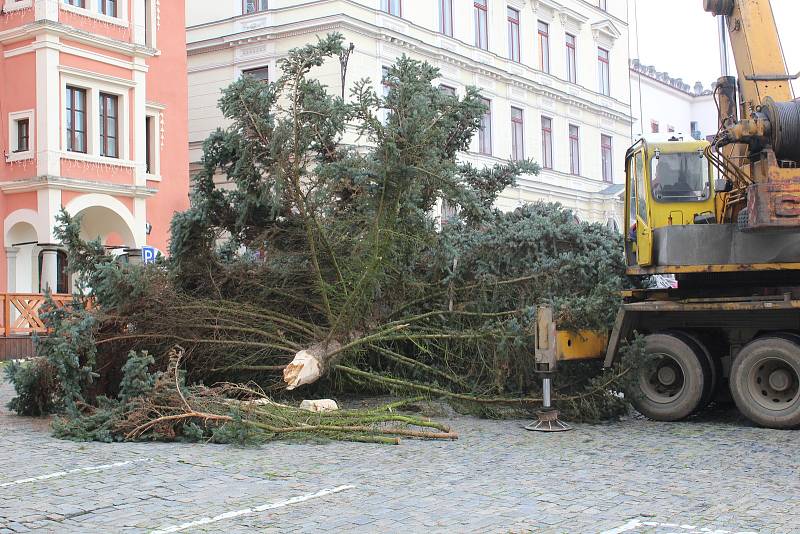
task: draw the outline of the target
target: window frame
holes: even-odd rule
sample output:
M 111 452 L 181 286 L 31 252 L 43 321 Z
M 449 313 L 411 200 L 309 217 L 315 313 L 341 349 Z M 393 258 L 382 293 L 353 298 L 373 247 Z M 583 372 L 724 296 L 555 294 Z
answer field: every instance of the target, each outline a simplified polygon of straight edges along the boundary
M 488 50 L 488 0 L 473 0 L 473 5 L 475 29 L 475 46 L 483 50 Z
M 553 142 L 552 129 L 553 119 L 550 117 L 542 115 L 541 120 L 542 148 L 542 168 L 547 169 L 553 169 Z M 547 126 L 545 123 L 547 120 Z
M 34 158 L 35 132 L 35 111 L 32 109 L 8 113 L 8 149 L 6 153 L 6 162 L 12 162 Z M 27 138 L 28 142 L 26 150 L 20 150 L 19 145 L 19 123 L 27 120 Z
M 580 176 L 580 168 L 581 164 L 580 157 L 580 130 L 579 126 L 572 124 L 568 125 L 569 144 L 570 166 L 570 174 Z M 573 129 L 575 133 L 573 135 Z
M 598 92 L 603 95 L 610 96 L 610 51 L 602 47 L 597 47 L 598 65 Z
M 481 117 L 480 125 L 478 131 L 478 152 L 483 155 L 492 156 L 493 152 L 492 139 L 492 100 L 482 97 L 481 98 L 481 102 L 487 107 L 486 111 Z
M 100 116 L 99 141 L 100 142 L 99 151 L 99 156 L 109 158 L 120 159 L 119 119 L 120 121 L 119 104 L 120 100 L 119 96 L 111 93 L 100 91 L 98 95 L 98 112 Z M 110 134 L 109 122 L 114 120 L 113 135 Z M 113 153 L 109 150 L 110 140 L 114 141 L 114 148 Z M 109 114 L 109 109 L 113 109 L 114 115 Z M 111 102 L 114 106 L 108 106 Z
M 549 73 L 550 71 L 550 57 L 549 34 L 549 23 L 541 20 L 537 20 L 537 40 L 539 55 L 539 68 L 542 72 Z
M 148 128 L 148 121 L 150 124 L 150 129 L 146 131 L 146 143 L 149 139 L 150 144 L 146 144 L 145 151 L 145 163 L 147 166 L 147 159 L 149 154 L 150 162 L 149 173 L 146 165 L 145 169 L 146 179 L 150 181 L 161 181 L 161 127 L 162 113 L 165 108 L 159 105 L 155 106 L 147 105 L 145 115 L 145 128 Z
M 242 0 L 242 11 L 243 15 L 247 15 L 264 12 L 269 9 L 269 4 L 268 0 Z M 252 1 L 254 6 L 254 10 L 248 12 L 248 4 Z
M 510 6 L 507 6 L 508 38 L 509 49 L 508 53 L 509 59 L 517 63 L 521 62 L 520 22 L 520 11 Z
M 118 14 L 119 10 L 118 0 L 98 0 L 98 12 L 103 15 L 114 18 L 119 18 Z M 108 10 L 109 6 L 113 6 L 113 13 L 109 13 Z
M 575 34 L 565 33 L 566 61 L 566 65 L 567 81 L 571 83 L 577 83 L 577 52 L 576 54 L 577 39 Z
M 606 134 L 601 134 L 601 173 L 603 182 L 613 184 L 613 136 Z
M 71 6 L 79 8 L 86 9 L 86 0 L 64 0 L 64 3 Z
M 516 106 L 511 106 L 511 128 L 512 140 L 511 160 L 516 161 L 521 161 L 525 159 L 524 138 L 524 109 Z
M 382 11 L 390 15 L 402 18 L 402 0 L 381 0 L 381 11 Z
M 89 93 L 88 88 L 67 84 L 67 89 L 65 97 L 65 107 L 67 119 L 65 123 L 66 131 L 66 140 L 65 151 L 72 152 L 83 154 L 89 154 L 88 108 L 88 101 Z M 83 109 L 75 109 L 75 94 L 82 94 Z M 82 130 L 75 129 L 77 113 L 82 113 Z M 80 137 L 82 138 L 83 150 L 75 150 L 75 141 Z
M 439 0 L 439 11 L 440 19 L 439 30 L 441 34 L 451 37 L 453 37 L 453 30 L 454 26 L 453 15 L 453 0 Z

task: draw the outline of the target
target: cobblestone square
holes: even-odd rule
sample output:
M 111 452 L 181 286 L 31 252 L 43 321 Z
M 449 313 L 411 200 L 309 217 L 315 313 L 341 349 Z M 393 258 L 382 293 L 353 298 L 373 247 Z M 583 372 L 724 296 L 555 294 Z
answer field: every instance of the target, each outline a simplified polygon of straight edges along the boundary
M 124 444 L 78 443 L 51 438 L 45 421 L 11 416 L 5 406 L 13 391 L 7 383 L 0 388 L 0 532 L 305 532 L 425 532 L 659 533 L 800 533 L 800 433 L 754 428 L 730 411 L 715 413 L 690 422 L 666 424 L 635 418 L 605 425 L 577 425 L 573 432 L 548 435 L 523 431 L 524 421 L 494 421 L 458 416 L 449 421 L 462 437 L 456 442 L 436 443 L 407 440 L 397 447 L 351 443 L 307 444 L 275 443 L 256 448 L 193 444 L 136 443 Z

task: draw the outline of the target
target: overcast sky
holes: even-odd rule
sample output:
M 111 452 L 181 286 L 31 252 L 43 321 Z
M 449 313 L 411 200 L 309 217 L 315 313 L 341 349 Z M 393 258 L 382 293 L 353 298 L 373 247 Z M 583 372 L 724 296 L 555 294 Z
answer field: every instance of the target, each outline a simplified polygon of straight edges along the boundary
M 681 78 L 692 87 L 696 81 L 701 81 L 707 89 L 720 75 L 720 65 L 718 51 L 717 19 L 703 10 L 703 0 L 629 0 L 630 39 L 631 57 L 636 58 L 636 23 L 639 29 L 638 56 L 643 64 L 654 65 L 658 71 L 667 71 L 673 78 Z M 797 27 L 797 22 L 800 18 L 800 0 L 771 0 L 789 72 L 793 74 L 800 71 L 800 31 Z M 800 96 L 800 83 L 794 81 L 795 96 Z M 734 69 L 732 60 L 729 66 Z

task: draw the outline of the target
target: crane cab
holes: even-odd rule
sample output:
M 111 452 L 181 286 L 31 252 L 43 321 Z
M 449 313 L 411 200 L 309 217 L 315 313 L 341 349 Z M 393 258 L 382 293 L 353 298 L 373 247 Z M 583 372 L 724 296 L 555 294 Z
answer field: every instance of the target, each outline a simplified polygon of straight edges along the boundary
M 672 141 L 649 143 L 642 139 L 629 148 L 626 154 L 626 200 L 625 213 L 627 228 L 625 242 L 626 258 L 630 274 L 640 274 L 640 269 L 654 265 L 654 232 L 663 227 L 716 223 L 714 189 L 711 164 L 703 153 L 709 143 L 705 141 Z

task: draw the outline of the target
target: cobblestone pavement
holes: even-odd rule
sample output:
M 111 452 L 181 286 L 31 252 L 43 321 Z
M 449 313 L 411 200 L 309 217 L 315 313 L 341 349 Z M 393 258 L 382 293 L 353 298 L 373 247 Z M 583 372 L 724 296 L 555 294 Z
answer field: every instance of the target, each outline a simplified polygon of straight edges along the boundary
M 800 433 L 753 428 L 730 414 L 684 423 L 660 424 L 636 418 L 607 425 L 578 425 L 574 432 L 548 435 L 523 431 L 520 421 L 489 421 L 460 416 L 450 421 L 462 438 L 455 442 L 435 443 L 406 440 L 399 447 L 349 443 L 311 444 L 276 443 L 253 449 L 193 444 L 108 444 L 59 441 L 49 435 L 46 421 L 12 416 L 0 410 L 0 532 L 149 532 L 426 532 L 669 533 L 800 532 Z M 0 401 L 4 406 L 12 392 L 8 384 L 1 384 Z

